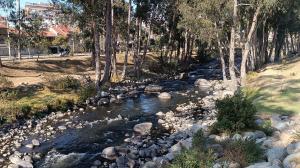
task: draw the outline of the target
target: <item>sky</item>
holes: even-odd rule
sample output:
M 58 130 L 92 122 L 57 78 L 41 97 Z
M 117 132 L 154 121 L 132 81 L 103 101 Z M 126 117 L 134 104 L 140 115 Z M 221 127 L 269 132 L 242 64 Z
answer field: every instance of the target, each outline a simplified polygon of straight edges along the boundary
M 25 7 L 25 5 L 27 2 L 32 3 L 42 3 L 40 2 L 46 3 L 50 1 L 51 0 L 20 0 L 20 3 L 21 9 Z M 9 13 L 2 10 L 4 9 L 0 9 L 0 15 L 3 16 L 7 16 L 7 13 Z

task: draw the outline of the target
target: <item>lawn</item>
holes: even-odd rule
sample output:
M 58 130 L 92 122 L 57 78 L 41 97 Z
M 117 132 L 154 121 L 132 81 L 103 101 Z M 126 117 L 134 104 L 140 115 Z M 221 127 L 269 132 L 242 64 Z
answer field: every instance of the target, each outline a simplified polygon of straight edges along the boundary
M 275 113 L 282 114 L 288 114 L 299 113 L 300 111 L 300 59 L 296 58 L 284 62 L 284 63 L 276 65 L 271 65 L 267 67 L 260 72 L 256 73 L 252 73 L 249 75 L 248 82 L 246 89 L 254 93 L 254 102 L 259 112 L 263 114 L 271 114 Z

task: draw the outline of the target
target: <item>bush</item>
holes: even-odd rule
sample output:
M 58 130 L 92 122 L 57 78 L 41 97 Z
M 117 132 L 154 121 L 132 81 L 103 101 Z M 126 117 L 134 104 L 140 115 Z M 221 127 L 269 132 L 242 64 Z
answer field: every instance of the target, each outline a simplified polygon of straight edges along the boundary
M 263 155 L 263 150 L 252 140 L 245 140 L 247 141 L 241 140 L 238 140 L 236 141 L 225 142 L 224 145 L 224 159 L 227 161 L 231 161 L 239 163 L 242 166 L 240 167 L 245 167 L 252 163 L 256 162 L 262 159 Z
M 82 102 L 87 101 L 85 100 L 92 96 L 95 95 L 96 91 L 95 85 L 91 83 L 87 85 L 82 87 L 81 88 L 79 92 L 79 101 Z
M 205 148 L 206 140 L 204 136 L 204 134 L 202 130 L 200 128 L 200 130 L 196 132 L 193 136 L 192 142 L 192 146 L 195 148 L 203 150 Z
M 212 132 L 217 133 L 223 132 L 230 133 L 236 132 L 248 129 L 255 128 L 256 124 L 255 123 L 255 115 L 257 111 L 251 100 L 241 92 L 236 92 L 234 96 L 230 97 L 228 96 L 221 100 L 217 100 L 216 103 L 216 107 L 218 112 L 217 117 L 217 122 L 213 125 L 212 130 Z
M 212 151 L 205 152 L 193 149 L 194 150 L 187 150 L 183 151 L 178 155 L 175 158 L 173 162 L 173 163 L 168 166 L 170 168 L 211 168 L 213 165 L 215 159 L 213 156 L 213 155 Z
M 13 86 L 13 82 L 9 80 L 5 77 L 1 75 L 0 76 L 0 88 L 9 88 Z
M 266 133 L 267 136 L 272 136 L 273 132 L 274 132 L 274 128 L 273 128 L 270 120 L 268 120 L 264 122 L 263 125 L 260 126 L 256 129 L 263 131 L 265 133 Z
M 51 78 L 48 82 L 49 82 L 49 87 L 50 89 L 59 90 L 78 90 L 80 88 L 81 84 L 79 80 L 74 78 L 75 77 L 67 76 L 65 77 L 64 77 L 52 80 Z

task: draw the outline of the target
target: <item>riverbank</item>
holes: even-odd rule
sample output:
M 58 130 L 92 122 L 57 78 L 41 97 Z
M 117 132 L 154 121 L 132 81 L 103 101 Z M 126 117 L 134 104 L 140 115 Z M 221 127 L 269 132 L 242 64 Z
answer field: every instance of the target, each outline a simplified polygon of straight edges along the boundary
M 19 122 L 6 128 L 1 131 L 1 159 L 1 163 L 7 163 L 9 156 L 16 152 L 17 156 L 21 154 L 16 151 L 19 149 L 31 149 L 35 147 L 31 140 L 37 141 L 41 144 L 48 140 L 52 139 L 59 133 L 63 131 L 68 128 L 69 129 L 75 128 L 79 129 L 91 124 L 90 122 L 80 121 L 76 118 L 76 115 L 84 114 L 86 110 L 85 109 L 74 106 L 66 112 L 62 111 L 63 112 L 52 113 L 41 119 L 37 118 L 28 120 L 24 122 Z M 166 81 L 166 83 L 159 86 L 157 85 L 150 85 L 146 87 L 149 83 L 155 83 L 155 81 L 151 80 L 145 80 L 135 83 L 129 82 L 128 84 L 117 86 L 114 88 L 110 88 L 110 93 L 102 92 L 94 97 L 86 101 L 87 106 L 86 106 L 88 110 L 97 110 L 97 106 L 106 105 L 110 103 L 118 103 L 127 98 L 133 98 L 138 97 L 144 89 L 148 92 L 158 92 L 167 91 L 168 89 L 173 90 L 181 89 L 186 87 L 186 83 L 180 81 L 176 82 L 170 85 L 170 82 Z M 98 122 L 111 122 L 124 119 L 123 117 L 118 115 L 114 118 L 106 118 L 99 121 L 92 121 L 92 125 Z M 36 156 L 34 152 L 25 150 L 25 153 L 29 152 L 32 159 L 39 158 L 40 156 Z M 65 125 L 60 125 L 62 121 Z

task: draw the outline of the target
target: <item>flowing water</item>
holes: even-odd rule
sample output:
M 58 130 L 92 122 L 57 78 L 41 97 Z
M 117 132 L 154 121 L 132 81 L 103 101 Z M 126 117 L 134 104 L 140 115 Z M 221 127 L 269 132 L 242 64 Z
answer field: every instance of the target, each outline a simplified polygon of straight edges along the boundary
M 49 142 L 43 143 L 41 147 L 35 149 L 36 152 L 46 153 L 46 155 L 42 160 L 36 163 L 36 167 L 46 168 L 89 167 L 93 160 L 98 159 L 101 152 L 105 147 L 124 144 L 123 140 L 133 134 L 133 128 L 135 124 L 141 123 L 146 121 L 150 121 L 155 124 L 157 121 L 155 113 L 160 111 L 165 112 L 172 110 L 177 107 L 177 104 L 180 104 L 195 100 L 197 96 L 193 87 L 187 90 L 189 91 L 179 91 L 172 92 L 172 100 L 161 100 L 155 95 L 149 95 L 143 94 L 134 99 L 127 99 L 123 102 L 119 104 L 115 104 L 105 107 L 100 107 L 95 111 L 89 111 L 86 113 L 79 116 L 78 118 L 83 121 L 89 121 L 90 125 L 81 129 L 69 129 L 64 132 Z M 102 121 L 106 118 L 117 118 L 120 116 L 127 119 L 118 120 L 110 122 L 96 122 L 98 121 Z M 188 93 L 184 95 L 181 93 L 187 93 Z

